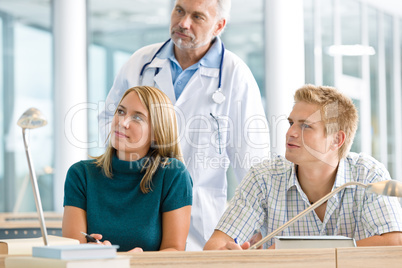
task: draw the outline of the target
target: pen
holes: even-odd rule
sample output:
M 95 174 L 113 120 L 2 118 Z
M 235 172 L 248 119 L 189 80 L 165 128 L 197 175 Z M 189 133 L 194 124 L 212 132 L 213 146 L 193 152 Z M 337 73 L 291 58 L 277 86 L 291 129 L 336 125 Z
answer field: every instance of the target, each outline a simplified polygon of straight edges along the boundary
M 86 238 L 88 242 L 101 243 L 100 241 L 91 236 L 86 233 L 81 231 L 81 232 Z
M 234 237 L 234 242 L 239 245 L 237 237 L 235 239 Z

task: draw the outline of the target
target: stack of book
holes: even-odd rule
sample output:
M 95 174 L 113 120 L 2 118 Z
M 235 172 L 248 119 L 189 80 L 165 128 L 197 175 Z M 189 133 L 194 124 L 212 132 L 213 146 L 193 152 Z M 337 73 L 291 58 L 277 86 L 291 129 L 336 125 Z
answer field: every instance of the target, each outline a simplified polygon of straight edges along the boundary
M 23 267 L 42 268 L 78 268 L 95 267 L 99 268 L 104 267 L 115 267 L 130 268 L 130 259 L 127 257 L 117 256 L 117 250 L 118 246 L 110 246 L 91 244 L 79 244 L 75 245 L 64 245 L 48 246 L 32 247 L 32 256 L 10 256 L 5 259 L 5 268 L 19 268 Z
M 15 255 L 32 255 L 32 248 L 38 246 L 43 246 L 44 242 L 42 237 L 38 237 L 36 238 L 28 238 L 10 239 L 6 239 L 0 240 L 0 254 Z M 49 235 L 48 238 L 48 244 L 52 246 L 57 245 L 78 245 L 80 241 L 73 239 L 57 236 Z

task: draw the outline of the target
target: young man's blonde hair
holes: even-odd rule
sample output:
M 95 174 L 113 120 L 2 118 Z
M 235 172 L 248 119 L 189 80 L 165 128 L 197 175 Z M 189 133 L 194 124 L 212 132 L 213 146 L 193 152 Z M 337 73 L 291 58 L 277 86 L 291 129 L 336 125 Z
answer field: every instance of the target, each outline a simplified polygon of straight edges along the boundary
M 160 165 L 164 165 L 168 164 L 168 158 L 175 158 L 183 162 L 184 162 L 178 138 L 178 130 L 175 111 L 173 106 L 170 100 L 163 92 L 156 88 L 147 86 L 138 86 L 129 89 L 125 92 L 119 103 L 131 92 L 136 92 L 138 95 L 141 102 L 146 108 L 150 117 L 152 138 L 151 147 L 143 167 L 146 172 L 140 184 L 141 190 L 144 193 L 148 193 L 151 189 L 152 177 Z M 112 178 L 112 159 L 116 151 L 110 140 L 104 154 L 95 158 L 96 165 L 102 168 L 107 177 Z
M 294 98 L 295 102 L 304 102 L 317 105 L 320 107 L 321 117 L 325 125 L 325 135 L 329 135 L 337 132 L 341 130 L 346 133 L 345 141 L 338 151 L 338 155 L 340 159 L 346 157 L 351 148 L 358 125 L 358 113 L 356 108 L 351 99 L 338 91 L 336 88 L 325 86 L 318 86 L 307 84 L 296 91 Z

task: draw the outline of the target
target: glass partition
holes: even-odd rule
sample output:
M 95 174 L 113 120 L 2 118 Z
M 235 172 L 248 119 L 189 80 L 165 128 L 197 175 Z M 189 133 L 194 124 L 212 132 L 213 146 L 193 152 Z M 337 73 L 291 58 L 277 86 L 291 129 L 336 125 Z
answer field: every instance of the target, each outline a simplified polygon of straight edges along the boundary
M 1 105 L 4 102 L 3 97 L 4 86 L 3 71 L 3 64 L 4 60 L 3 55 L 4 55 L 3 48 L 3 20 L 1 16 L 0 17 L 0 101 Z M 0 196 L 5 196 L 5 188 L 4 165 L 4 143 L 0 142 Z M 1 125 L 0 134 L 0 141 L 4 140 L 4 111 L 0 112 L 0 121 Z M 5 210 L 5 198 L 0 198 L 0 212 Z
M 391 173 L 394 169 L 395 161 L 395 127 L 394 123 L 395 121 L 395 117 L 394 92 L 394 72 L 394 53 L 393 46 L 394 42 L 393 29 L 393 17 L 389 15 L 383 14 L 384 21 L 383 25 L 385 50 L 385 69 L 386 89 L 379 89 L 382 90 L 386 90 L 386 99 L 387 105 L 386 110 L 387 118 L 387 138 L 388 166 L 387 164 L 388 169 Z
M 379 82 L 378 59 L 378 53 L 379 49 L 378 42 L 378 31 L 379 17 L 378 12 L 376 9 L 369 7 L 368 10 L 368 25 L 369 45 L 374 48 L 377 53 L 371 56 L 370 57 L 370 74 L 371 110 L 372 148 L 372 154 L 376 159 L 380 159 L 381 154 L 380 141 L 380 126 L 379 122 L 380 118 L 379 105 Z
M 7 141 L 7 150 L 14 153 L 15 165 L 15 190 L 16 202 L 13 210 L 18 211 L 36 211 L 31 185 L 29 181 L 29 172 L 21 133 L 21 129 L 16 123 L 19 117 L 30 107 L 34 107 L 40 110 L 48 120 L 48 124 L 41 128 L 29 130 L 29 143 L 30 151 L 38 182 L 44 210 L 53 210 L 53 184 L 52 177 L 53 155 L 53 117 L 52 58 L 52 37 L 50 32 L 18 22 L 15 26 L 15 43 L 14 52 L 15 68 L 14 109 L 9 111 L 9 115 L 12 119 L 8 127 L 10 131 L 8 136 L 4 137 Z
M 322 52 L 323 50 L 322 59 L 323 64 L 322 71 L 323 76 L 322 80 L 324 85 L 328 85 L 333 86 L 334 84 L 334 57 L 328 53 L 329 47 L 334 44 L 334 5 L 333 0 L 320 0 L 322 9 L 321 13 L 322 33 Z
M 355 0 L 341 0 L 341 39 L 342 45 L 357 45 L 362 44 L 362 40 L 361 13 L 361 3 Z M 342 60 L 343 66 L 343 74 L 355 77 L 362 78 L 362 56 L 343 56 Z
M 315 76 L 315 69 L 321 66 L 315 66 L 314 61 L 315 63 L 315 53 L 314 49 L 315 43 L 314 36 L 315 30 L 314 17 L 315 11 L 313 3 L 313 0 L 305 0 L 304 3 L 304 41 L 305 47 L 304 51 L 305 55 L 305 66 L 309 66 L 309 68 L 305 68 L 305 82 L 308 83 L 314 84 L 317 78 Z
M 105 101 L 108 88 L 107 77 L 108 79 L 107 70 L 107 51 L 104 47 L 93 44 L 90 44 L 88 50 L 88 140 L 89 144 L 97 145 L 90 147 L 88 152 L 90 156 L 97 156 L 103 153 L 103 145 L 98 143 L 100 142 L 97 120 L 99 109 Z

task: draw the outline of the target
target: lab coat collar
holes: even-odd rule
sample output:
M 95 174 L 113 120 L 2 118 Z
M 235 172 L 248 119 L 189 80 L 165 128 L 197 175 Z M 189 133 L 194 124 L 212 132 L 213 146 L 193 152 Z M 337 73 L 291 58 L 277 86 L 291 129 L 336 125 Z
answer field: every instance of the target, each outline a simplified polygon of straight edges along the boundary
M 157 57 L 148 65 L 147 69 L 148 68 L 162 68 L 165 64 L 167 61 L 169 64 L 169 60 L 168 59 L 164 59 Z
M 213 77 L 218 77 L 219 75 L 219 69 L 215 68 L 209 68 L 202 66 L 201 65 L 199 69 L 200 75 L 204 76 Z
M 211 46 L 205 55 L 199 60 L 197 68 L 200 66 L 203 66 L 207 68 L 219 68 L 220 64 L 220 61 L 222 53 L 222 42 L 220 38 L 219 37 L 215 37 L 215 38 L 212 42 Z M 174 54 L 174 43 L 171 39 L 166 45 L 158 54 L 156 58 L 164 59 L 168 59 L 173 62 L 179 65 L 179 64 Z
M 213 41 L 213 42 L 210 48 L 204 56 L 199 60 L 200 65 L 209 68 L 219 68 L 222 55 L 222 42 L 219 37 L 216 37 Z
M 199 69 L 193 76 L 190 80 L 189 83 L 198 72 L 199 72 L 199 74 L 203 76 L 214 77 L 218 77 L 219 75 L 219 68 L 209 68 L 201 65 L 199 68 Z M 170 64 L 169 59 L 161 59 L 157 57 L 149 64 L 148 68 L 161 68 L 160 72 L 155 77 L 155 78 L 159 76 L 163 70 L 164 69 L 166 69 L 162 67 L 166 67 L 167 64 Z

